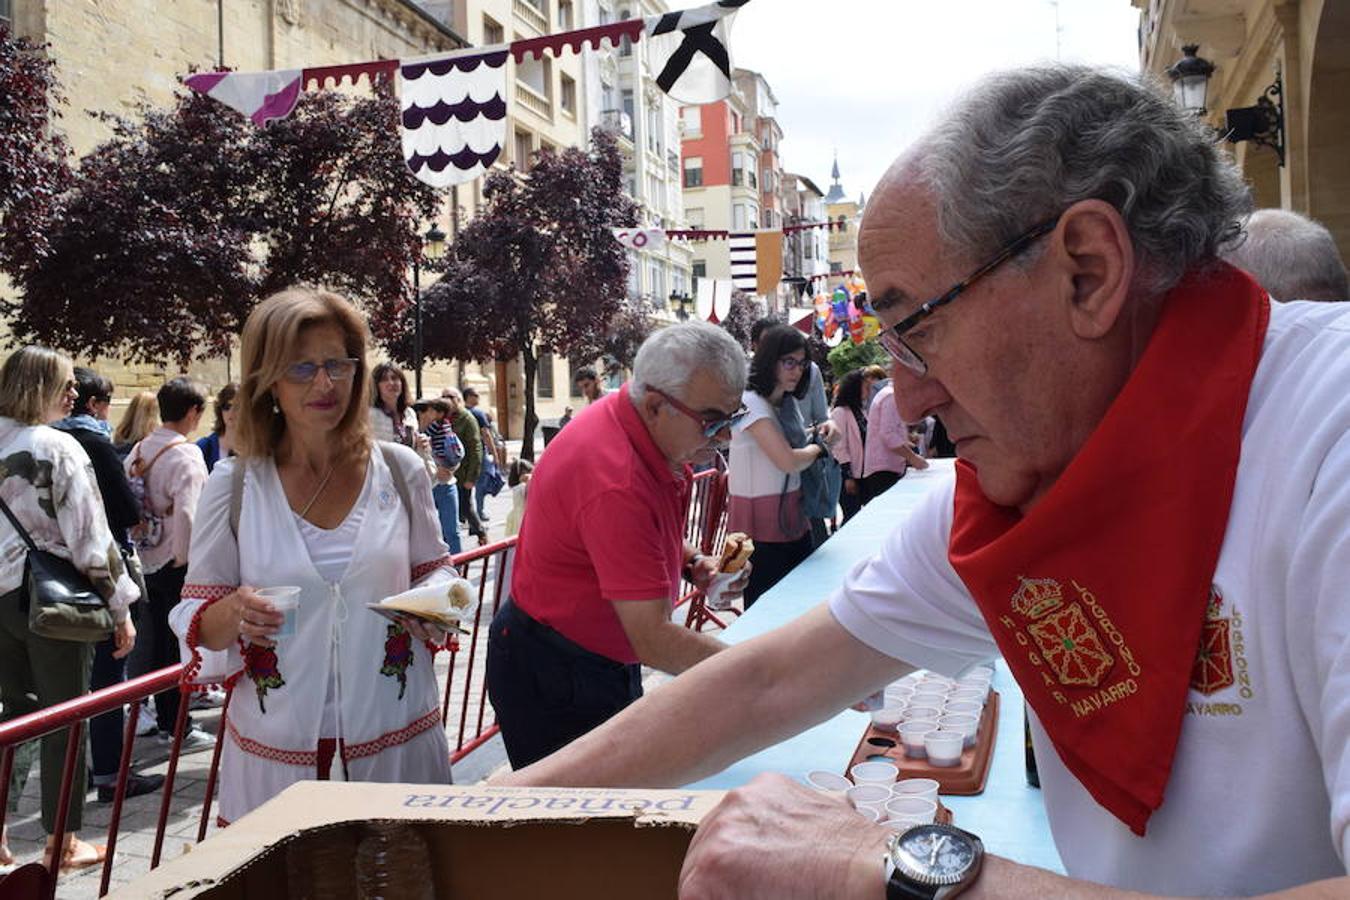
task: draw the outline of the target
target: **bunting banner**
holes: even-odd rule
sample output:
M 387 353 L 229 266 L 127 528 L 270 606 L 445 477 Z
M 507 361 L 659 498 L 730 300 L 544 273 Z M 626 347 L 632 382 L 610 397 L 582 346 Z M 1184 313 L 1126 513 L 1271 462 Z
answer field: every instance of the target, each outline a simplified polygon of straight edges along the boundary
M 699 320 L 718 324 L 725 320 L 729 312 L 731 299 L 735 288 L 731 280 L 702 277 L 697 280 L 696 313 Z
M 188 87 L 224 104 L 246 116 L 260 127 L 273 119 L 285 119 L 294 109 L 301 91 L 303 70 L 293 69 L 251 73 L 217 72 L 193 74 L 184 79 Z
M 757 293 L 758 283 L 756 261 L 756 232 L 730 232 L 728 238 L 730 257 L 730 270 L 734 286 L 738 289 L 751 293 Z
M 783 276 L 783 232 L 774 230 L 761 230 L 756 233 L 755 241 L 756 253 L 756 293 L 762 295 L 773 295 Z
M 510 52 L 505 44 L 406 62 L 401 65 L 401 134 L 404 162 L 415 177 L 433 187 L 442 188 L 471 181 L 487 170 L 500 155 L 506 132 L 506 61 Z
M 648 17 L 644 29 L 649 37 L 649 53 L 658 86 L 673 99 L 689 104 L 706 104 L 725 98 L 730 91 L 733 65 L 727 37 L 735 12 L 749 0 L 720 0 L 707 6 Z
M 664 248 L 666 244 L 666 233 L 664 229 L 658 228 L 617 228 L 612 231 L 616 239 L 624 247 L 635 250 L 659 250 Z

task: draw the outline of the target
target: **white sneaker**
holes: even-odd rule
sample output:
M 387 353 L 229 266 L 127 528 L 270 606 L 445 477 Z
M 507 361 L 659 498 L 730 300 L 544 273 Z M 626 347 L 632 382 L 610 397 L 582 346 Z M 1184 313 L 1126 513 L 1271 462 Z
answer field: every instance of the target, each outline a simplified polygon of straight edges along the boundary
M 154 714 L 149 710 L 148 705 L 143 704 L 140 708 L 136 728 L 136 735 L 142 737 L 147 737 L 156 734 L 158 731 L 157 721 Z
M 180 753 L 189 753 L 214 748 L 217 738 L 193 723 L 184 733 L 181 745 Z M 160 742 L 168 745 L 172 744 L 173 736 L 172 732 L 160 732 L 158 736 Z
M 190 703 L 190 709 L 196 710 L 218 708 L 224 704 L 226 696 L 225 690 L 217 686 L 213 686 L 204 691 L 194 692 Z

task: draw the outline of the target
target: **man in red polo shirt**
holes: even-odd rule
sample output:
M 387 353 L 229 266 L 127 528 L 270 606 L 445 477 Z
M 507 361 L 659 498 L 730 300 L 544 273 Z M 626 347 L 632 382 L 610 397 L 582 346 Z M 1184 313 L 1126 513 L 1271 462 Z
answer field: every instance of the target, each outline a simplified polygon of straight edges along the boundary
M 672 623 L 670 616 L 682 569 L 701 587 L 715 574 L 716 560 L 702 556 L 683 539 L 684 513 L 690 486 L 690 465 L 707 457 L 740 416 L 747 364 L 741 347 L 722 329 L 702 322 L 666 327 L 648 339 L 637 353 L 632 382 L 592 404 L 552 441 L 533 474 L 514 567 L 510 595 L 492 622 L 487 659 L 488 690 L 513 768 L 528 765 L 584 734 L 641 696 L 640 665 L 677 674 L 723 648 L 721 641 Z

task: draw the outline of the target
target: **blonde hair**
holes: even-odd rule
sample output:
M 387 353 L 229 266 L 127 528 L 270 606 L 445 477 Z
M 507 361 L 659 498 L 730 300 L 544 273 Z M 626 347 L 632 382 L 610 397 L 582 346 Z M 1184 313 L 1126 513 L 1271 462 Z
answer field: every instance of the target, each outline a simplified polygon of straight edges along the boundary
M 370 334 L 364 317 L 349 301 L 334 293 L 307 286 L 295 286 L 267 298 L 252 311 L 245 324 L 241 339 L 241 367 L 244 374 L 234 401 L 237 409 L 235 451 L 242 457 L 271 457 L 286 430 L 284 415 L 276 408 L 272 390 L 293 362 L 303 331 L 315 325 L 334 324 L 343 332 L 345 352 L 358 362 L 349 403 L 335 430 L 334 439 L 339 459 L 363 458 L 373 439 L 369 418 L 369 382 L 366 359 Z
M 160 425 L 157 395 L 153 392 L 143 391 L 133 396 L 114 433 L 113 440 L 115 444 L 135 443 L 141 441 Z
M 73 378 L 73 362 L 63 354 L 45 347 L 28 344 L 10 355 L 0 369 L 0 414 L 27 425 L 45 424 L 48 415 L 67 389 L 67 381 Z

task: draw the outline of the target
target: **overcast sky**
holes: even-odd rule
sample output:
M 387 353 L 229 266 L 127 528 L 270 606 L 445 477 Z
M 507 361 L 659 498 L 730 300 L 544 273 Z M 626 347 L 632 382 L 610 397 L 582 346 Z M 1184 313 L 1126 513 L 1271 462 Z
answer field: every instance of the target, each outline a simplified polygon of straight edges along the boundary
M 1056 4 L 1049 0 L 754 0 L 737 13 L 731 37 L 734 64 L 763 73 L 778 100 L 784 169 L 810 177 L 824 192 L 829 190 L 831 163 L 837 149 L 843 189 L 851 199 L 871 190 L 888 165 L 955 95 L 986 71 L 1056 58 Z M 1137 32 L 1140 12 L 1127 0 L 1059 0 L 1059 50 L 1062 60 L 1138 69 Z

